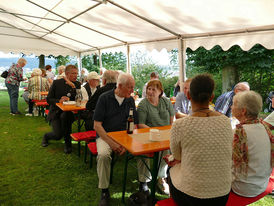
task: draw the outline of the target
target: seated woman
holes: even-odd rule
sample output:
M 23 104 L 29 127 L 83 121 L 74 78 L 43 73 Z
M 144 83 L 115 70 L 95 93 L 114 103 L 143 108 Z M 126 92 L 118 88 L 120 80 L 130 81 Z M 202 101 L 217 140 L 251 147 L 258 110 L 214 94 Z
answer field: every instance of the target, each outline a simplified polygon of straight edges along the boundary
M 260 95 L 253 91 L 247 91 L 236 94 L 233 99 L 232 111 L 232 115 L 238 119 L 240 123 L 236 127 L 233 144 L 233 174 L 232 191 L 241 196 L 250 197 L 254 197 L 265 191 L 268 184 L 270 175 L 274 164 L 274 138 L 268 126 L 263 121 L 258 119 L 258 115 L 262 108 L 262 99 Z M 271 146 L 271 138 L 273 142 Z
M 168 156 L 164 158 L 170 167 L 168 178 L 168 182 L 170 187 L 170 195 L 178 205 L 190 206 L 199 205 L 221 206 L 226 204 L 231 187 L 232 146 L 233 134 L 229 118 L 219 113 L 209 109 L 209 104 L 214 96 L 213 92 L 215 83 L 209 74 L 201 74 L 193 78 L 190 85 L 190 90 L 187 94 L 188 99 L 190 99 L 192 107 L 192 115 L 179 119 L 174 122 L 171 129 L 170 148 L 172 155 Z
M 163 96 L 163 88 L 162 83 L 158 80 L 152 80 L 148 82 L 146 89 L 146 97 L 138 104 L 138 108 L 137 113 L 138 111 L 139 121 L 138 128 L 146 128 L 153 127 L 170 125 L 173 123 L 174 113 L 173 107 L 169 99 Z M 165 183 L 165 179 L 167 166 L 165 162 L 161 160 L 161 164 L 159 170 L 158 176 L 160 177 L 158 181 L 158 185 L 163 193 L 169 193 L 168 189 L 168 185 Z M 147 182 L 150 175 L 145 167 L 143 174 L 139 174 L 139 182 Z M 137 163 L 143 164 L 141 160 Z M 146 163 L 148 164 L 149 162 L 147 159 Z M 166 154 L 168 151 L 163 152 Z
M 47 81 L 47 79 L 42 77 L 42 70 L 38 68 L 34 68 L 32 72 L 32 76 L 29 80 L 28 86 L 29 96 L 29 110 L 26 116 L 32 116 L 34 102 L 31 100 L 38 100 L 45 99 L 45 96 L 41 96 L 41 92 L 44 92 L 49 90 L 49 85 Z

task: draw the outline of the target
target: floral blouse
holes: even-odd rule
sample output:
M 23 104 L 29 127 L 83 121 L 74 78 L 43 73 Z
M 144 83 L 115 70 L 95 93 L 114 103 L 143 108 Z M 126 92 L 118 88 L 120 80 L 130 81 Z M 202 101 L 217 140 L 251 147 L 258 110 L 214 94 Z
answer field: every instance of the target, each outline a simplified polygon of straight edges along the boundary
M 23 71 L 22 67 L 21 67 L 17 64 L 13 63 L 11 67 L 10 67 L 8 72 L 9 72 L 7 77 L 5 81 L 5 83 L 6 83 L 19 86 L 20 85 L 20 81 L 23 81 Z

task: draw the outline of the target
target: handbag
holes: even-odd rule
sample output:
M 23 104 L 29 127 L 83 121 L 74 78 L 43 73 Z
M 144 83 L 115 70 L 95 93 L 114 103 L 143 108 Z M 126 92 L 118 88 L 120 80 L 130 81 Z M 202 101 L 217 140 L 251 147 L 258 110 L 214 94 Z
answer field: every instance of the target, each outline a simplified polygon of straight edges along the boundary
M 4 71 L 1 75 L 1 77 L 6 78 L 7 78 L 8 74 L 8 71 Z

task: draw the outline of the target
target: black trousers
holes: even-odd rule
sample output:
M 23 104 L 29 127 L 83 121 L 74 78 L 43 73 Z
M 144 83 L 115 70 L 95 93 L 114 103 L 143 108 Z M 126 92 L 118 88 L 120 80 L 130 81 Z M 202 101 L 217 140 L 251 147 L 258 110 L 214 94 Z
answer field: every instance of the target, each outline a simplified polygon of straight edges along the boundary
M 29 109 L 28 113 L 32 114 L 33 110 L 34 103 L 31 98 L 30 100 L 29 98 Z
M 202 199 L 193 197 L 186 194 L 181 191 L 176 189 L 172 183 L 172 181 L 168 171 L 168 182 L 170 190 L 170 194 L 173 199 L 177 204 L 177 205 L 184 206 L 200 206 L 204 205 L 215 206 L 225 206 L 229 196 L 229 192 L 227 195 L 219 197 L 213 198 Z
M 70 136 L 72 128 L 72 124 L 75 119 L 74 116 L 75 115 L 71 112 L 62 112 L 59 117 L 60 118 L 53 118 L 55 119 L 51 120 L 52 132 L 46 133 L 46 136 L 48 140 L 52 139 L 54 140 L 58 140 L 62 139 L 63 136 L 65 141 L 66 146 L 71 147 L 71 136 Z
M 92 111 L 91 111 L 85 110 L 87 111 L 82 111 L 81 116 L 81 117 L 84 121 L 85 123 L 85 127 L 86 131 L 94 130 L 94 123 L 93 116 L 94 112 Z

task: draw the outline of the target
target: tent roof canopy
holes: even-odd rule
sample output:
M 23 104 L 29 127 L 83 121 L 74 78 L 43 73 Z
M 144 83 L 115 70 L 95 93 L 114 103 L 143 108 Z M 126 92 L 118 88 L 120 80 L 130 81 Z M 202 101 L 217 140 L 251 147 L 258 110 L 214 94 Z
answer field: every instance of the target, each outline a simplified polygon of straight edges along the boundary
M 165 48 L 169 50 L 177 47 L 177 39 L 184 39 L 186 46 L 195 49 L 201 46 L 209 49 L 216 45 L 220 45 L 225 50 L 236 44 L 246 51 L 258 43 L 269 49 L 274 49 L 274 1 L 270 0 L 221 0 L 197 0 L 193 1 L 183 0 L 174 0 L 170 1 L 162 0 L 140 0 L 136 1 L 124 0 L 20 0 L 0 0 L 0 50 L 7 52 L 22 52 L 28 54 L 32 53 L 50 55 L 76 55 L 80 53 L 88 53 L 113 47 L 129 45 L 133 47 L 142 45 L 150 49 L 160 49 Z

